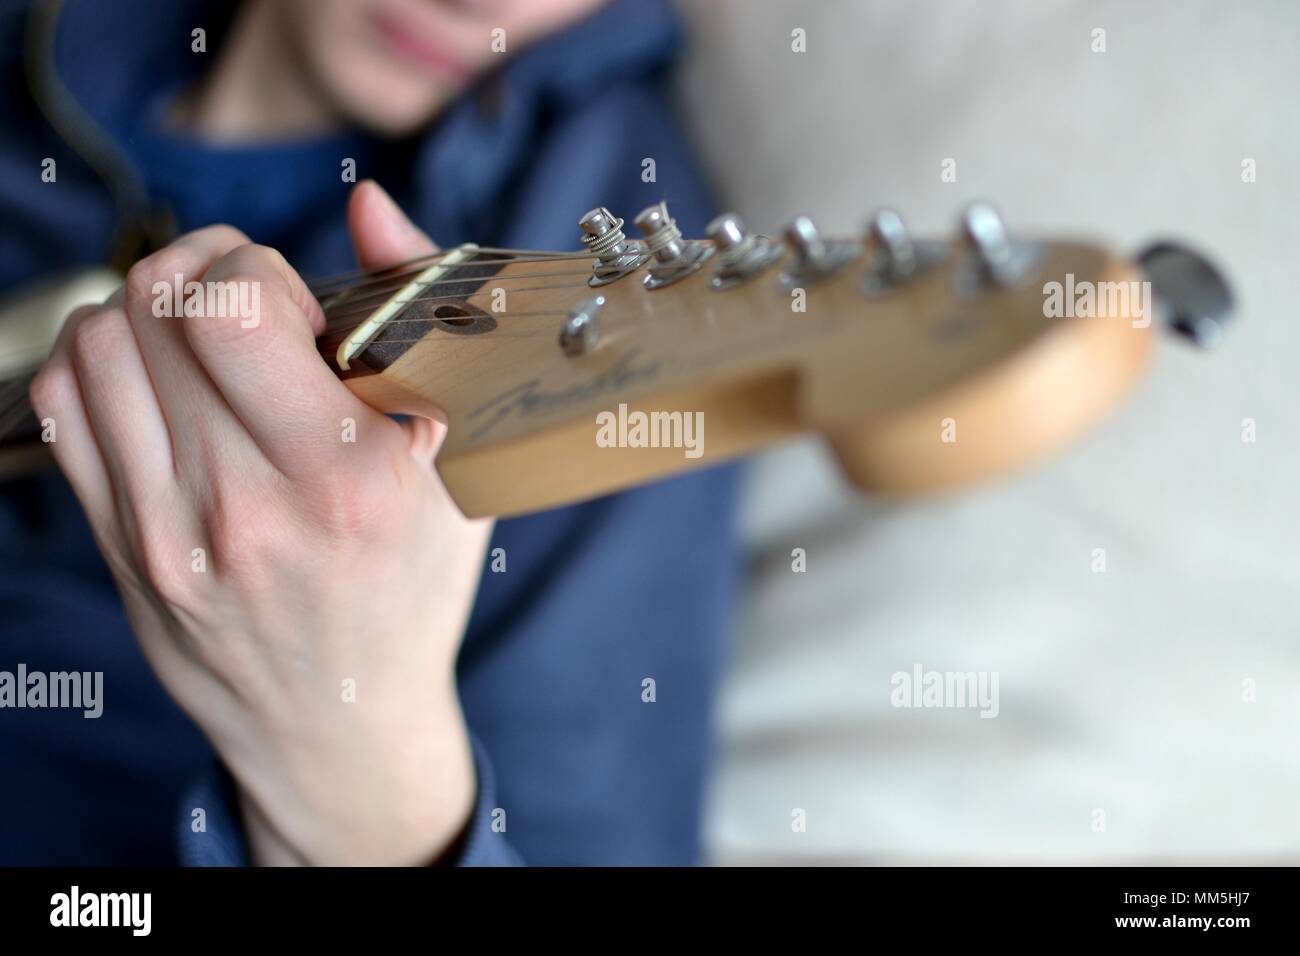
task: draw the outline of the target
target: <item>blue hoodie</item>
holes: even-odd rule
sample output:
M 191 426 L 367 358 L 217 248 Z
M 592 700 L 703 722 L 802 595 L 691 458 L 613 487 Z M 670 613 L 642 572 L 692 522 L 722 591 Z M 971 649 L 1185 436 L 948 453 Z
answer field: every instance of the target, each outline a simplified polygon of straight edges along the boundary
M 461 696 L 475 745 L 479 800 L 458 860 L 464 864 L 689 864 L 697 861 L 700 797 L 710 743 L 710 705 L 725 645 L 738 572 L 733 527 L 734 469 L 721 468 L 497 525 L 491 547 L 506 549 L 506 573 L 485 570 L 458 665 Z M 73 99 L 111 135 L 131 171 L 129 190 L 173 210 L 183 230 L 220 218 L 281 249 L 306 276 L 350 268 L 340 157 L 356 158 L 359 173 L 390 185 L 413 216 L 442 246 L 468 241 L 512 247 L 575 248 L 577 218 L 592 205 L 607 205 L 625 217 L 665 197 L 687 233 L 700 232 L 709 201 L 667 103 L 663 78 L 678 43 L 677 26 L 660 0 L 618 0 L 589 20 L 518 55 L 496 76 L 453 104 L 425 135 L 398 145 L 350 135 L 327 141 L 224 150 L 167 137 L 155 122 L 160 97 L 179 88 L 210 60 L 189 53 L 191 30 L 213 11 L 208 3 L 70 0 L 60 16 L 54 62 Z M 239 863 L 248 859 L 230 784 L 204 737 L 161 689 L 136 646 L 111 578 L 65 481 L 50 473 L 0 484 L 0 672 L 103 672 L 102 716 L 87 720 L 80 710 L 0 708 L 0 864 Z M 44 121 L 22 83 L 20 54 L 27 4 L 0 0 L 0 210 L 0 291 L 60 268 L 105 260 L 115 214 L 108 192 Z M 57 159 L 57 183 L 39 180 L 44 157 Z M 656 180 L 642 182 L 642 159 L 655 159 Z M 655 702 L 642 700 L 643 679 L 656 681 Z M 206 811 L 206 828 L 191 826 L 195 807 Z

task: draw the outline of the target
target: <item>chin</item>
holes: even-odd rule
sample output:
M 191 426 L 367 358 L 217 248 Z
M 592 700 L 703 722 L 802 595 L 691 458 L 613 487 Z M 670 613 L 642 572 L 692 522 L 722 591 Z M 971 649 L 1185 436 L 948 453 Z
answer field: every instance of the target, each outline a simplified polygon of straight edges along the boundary
M 377 109 L 373 104 L 366 104 L 364 108 L 347 112 L 354 124 L 370 132 L 387 137 L 397 138 L 414 133 L 430 123 L 437 115 L 447 100 L 444 98 L 435 103 L 406 109 L 389 104 Z
M 355 124 L 369 131 L 391 137 L 398 137 L 415 132 L 430 123 L 455 95 L 457 91 L 451 84 L 444 84 L 433 81 L 399 84 L 386 79 L 384 82 L 349 88 L 336 88 L 334 98 L 339 110 Z

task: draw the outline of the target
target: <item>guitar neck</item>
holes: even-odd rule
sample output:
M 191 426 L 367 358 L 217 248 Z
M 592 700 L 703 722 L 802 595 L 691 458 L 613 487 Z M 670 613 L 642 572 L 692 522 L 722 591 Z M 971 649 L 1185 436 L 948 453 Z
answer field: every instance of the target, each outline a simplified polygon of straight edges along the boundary
M 850 481 L 867 491 L 904 495 L 959 486 L 1003 474 L 1057 449 L 1112 408 L 1141 375 L 1151 349 L 1152 292 L 1172 326 L 1202 344 L 1213 341 L 1231 309 L 1230 291 L 1210 262 L 1171 243 L 1154 246 L 1136 260 L 1087 242 L 1011 237 L 992 208 L 978 203 L 964 212 L 957 235 L 945 240 L 911 237 L 896 212 L 880 210 L 859 239 L 823 238 L 808 217 L 797 217 L 779 239 L 751 234 L 733 214 L 715 218 L 705 240 L 683 238 L 662 203 L 636 217 L 644 239 L 630 239 L 609 209 L 593 209 L 581 219 L 583 250 L 571 252 L 490 248 L 468 244 L 387 268 L 319 279 L 308 285 L 325 312 L 326 330 L 316 343 L 322 358 L 359 398 L 381 412 L 438 417 L 449 428 L 435 464 L 449 493 L 467 516 L 508 516 L 568 504 L 741 455 L 804 431 L 824 435 Z M 28 398 L 37 335 L 20 344 L 0 333 L 0 355 L 25 359 L 0 368 L 0 436 L 36 433 Z M 40 306 L 47 323 L 82 302 L 102 300 L 122 279 L 92 293 L 83 288 Z
M 38 369 L 17 373 L 16 377 L 0 382 L 0 443 L 27 436 L 39 427 L 29 400 L 28 392 Z
M 122 276 L 114 270 L 102 267 L 70 273 L 57 274 L 24 288 L 0 305 L 0 444 L 34 436 L 37 427 L 28 396 L 30 385 L 53 345 L 64 320 L 74 308 L 84 303 L 102 301 L 122 284 Z

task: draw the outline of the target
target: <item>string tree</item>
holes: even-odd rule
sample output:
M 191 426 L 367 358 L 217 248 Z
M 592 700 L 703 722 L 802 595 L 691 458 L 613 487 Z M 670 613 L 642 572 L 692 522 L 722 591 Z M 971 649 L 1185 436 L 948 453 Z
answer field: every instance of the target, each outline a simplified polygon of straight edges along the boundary
M 562 350 L 568 357 L 577 357 L 594 349 L 599 339 L 600 333 L 599 315 L 605 304 L 606 300 L 603 295 L 597 295 L 580 302 L 572 308 L 560 332 L 559 343 Z

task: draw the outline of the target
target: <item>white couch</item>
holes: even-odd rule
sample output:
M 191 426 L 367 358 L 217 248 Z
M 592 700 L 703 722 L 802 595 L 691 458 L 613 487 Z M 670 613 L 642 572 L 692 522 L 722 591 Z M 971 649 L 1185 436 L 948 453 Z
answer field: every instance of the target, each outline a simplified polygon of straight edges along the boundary
M 726 200 L 756 228 L 775 232 L 793 212 L 808 211 L 829 231 L 856 234 L 872 207 L 895 205 L 917 232 L 950 234 L 964 202 L 991 198 L 1014 231 L 1091 236 L 1130 251 L 1156 236 L 1181 237 L 1213 253 L 1236 285 L 1240 320 L 1218 352 L 1202 355 L 1165 335 L 1150 377 L 1120 414 L 1062 458 L 993 487 L 898 508 L 861 500 L 846 488 L 816 440 L 761 458 L 752 472 L 744 520 L 753 573 L 745 617 L 721 711 L 724 751 L 710 801 L 707 841 L 715 861 L 1276 860 L 1300 854 L 1300 233 L 1299 5 L 1279 1 L 1054 2 L 685 0 L 695 46 L 681 78 L 683 102 Z M 971 710 L 909 710 L 890 706 L 890 675 L 919 663 L 928 669 L 999 672 L 1000 715 L 987 721 Z M 791 572 L 792 548 L 807 549 L 807 573 Z M 792 29 L 806 30 L 807 53 L 791 52 Z M 957 160 L 957 183 L 940 181 L 945 158 Z M 1092 571 L 1095 548 L 1105 548 L 1106 572 Z M 1256 441 L 1243 441 L 1243 419 L 1255 421 Z M 1255 160 L 1256 182 L 1242 182 L 1246 159 Z M 1095 29 L 1105 29 L 1106 52 L 1094 52 Z

